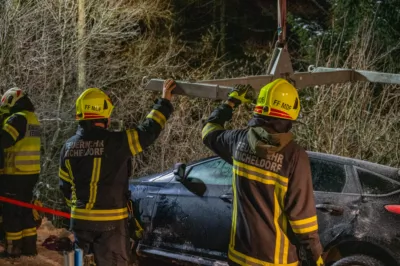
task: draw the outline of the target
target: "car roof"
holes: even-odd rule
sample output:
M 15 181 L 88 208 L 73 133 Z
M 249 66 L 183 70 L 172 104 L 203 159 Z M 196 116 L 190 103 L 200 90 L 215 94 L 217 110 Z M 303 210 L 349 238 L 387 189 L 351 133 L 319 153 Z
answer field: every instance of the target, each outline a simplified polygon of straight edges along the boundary
M 397 168 L 384 165 L 363 160 L 347 157 L 326 153 L 316 152 L 310 151 L 306 151 L 310 158 L 324 160 L 346 165 L 350 165 L 365 169 L 385 176 L 391 178 L 395 180 L 400 181 L 399 169 Z M 154 174 L 140 177 L 139 180 L 155 178 L 169 173 L 173 171 L 173 166 L 170 169 Z M 214 155 L 197 160 L 187 163 L 187 166 L 192 166 L 192 165 L 211 160 L 221 158 L 218 156 Z
M 326 160 L 333 161 L 341 164 L 345 164 L 355 166 L 361 168 L 380 174 L 398 181 L 400 181 L 400 173 L 398 168 L 393 167 L 364 160 L 347 157 L 324 153 L 307 151 L 307 152 L 311 158 Z
M 310 151 L 306 151 L 310 158 L 318 159 L 323 160 L 335 162 L 340 164 L 349 165 L 355 166 L 361 168 L 380 174 L 393 179 L 400 181 L 399 169 L 397 168 L 381 164 L 371 162 L 364 160 L 353 158 L 336 155 L 327 153 L 316 152 Z M 212 156 L 195 161 L 189 163 L 188 166 L 212 159 L 219 158 L 219 156 Z

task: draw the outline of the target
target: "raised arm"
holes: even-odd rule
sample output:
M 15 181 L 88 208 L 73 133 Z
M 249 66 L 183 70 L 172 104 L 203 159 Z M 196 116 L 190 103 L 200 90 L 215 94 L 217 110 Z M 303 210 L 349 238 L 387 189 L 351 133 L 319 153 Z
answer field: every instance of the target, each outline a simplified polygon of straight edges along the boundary
M 225 130 L 224 127 L 225 122 L 231 120 L 234 108 L 242 103 L 246 103 L 251 102 L 254 96 L 254 91 L 252 87 L 248 85 L 236 85 L 230 94 L 228 100 L 214 110 L 204 125 L 202 131 L 202 139 L 204 144 L 223 159 L 232 165 L 232 150 L 239 131 L 235 130 Z
M 173 79 L 167 79 L 164 83 L 163 89 L 163 93 L 162 98 L 157 100 L 154 105 L 152 109 L 143 122 L 135 128 L 126 130 L 126 134 L 129 147 L 131 154 L 134 155 L 141 153 L 144 149 L 151 145 L 159 136 L 161 132 L 164 128 L 166 123 L 173 111 L 173 107 L 171 103 L 172 93 L 173 89 L 177 86 Z

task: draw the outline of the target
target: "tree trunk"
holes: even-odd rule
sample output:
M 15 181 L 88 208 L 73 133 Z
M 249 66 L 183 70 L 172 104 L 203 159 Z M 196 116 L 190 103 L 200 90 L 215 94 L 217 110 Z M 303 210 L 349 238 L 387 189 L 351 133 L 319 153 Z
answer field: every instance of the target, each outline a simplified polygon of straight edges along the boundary
M 85 0 L 78 0 L 78 26 L 77 24 L 78 30 L 78 48 L 77 52 L 78 62 L 78 87 L 81 92 L 86 88 L 86 81 L 85 60 L 86 55 L 85 42 L 85 23 L 86 25 L 85 16 Z

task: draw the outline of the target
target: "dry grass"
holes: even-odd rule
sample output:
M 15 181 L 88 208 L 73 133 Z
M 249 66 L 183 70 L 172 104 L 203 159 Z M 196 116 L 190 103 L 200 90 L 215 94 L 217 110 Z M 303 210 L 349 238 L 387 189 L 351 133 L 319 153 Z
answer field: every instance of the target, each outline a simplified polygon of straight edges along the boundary
M 74 101 L 81 92 L 76 87 L 76 52 L 83 47 L 87 47 L 87 85 L 105 88 L 113 98 L 116 108 L 113 116 L 114 120 L 123 120 L 126 127 L 132 126 L 140 122 L 150 110 L 157 93 L 144 92 L 143 88 L 147 79 L 172 77 L 178 79 L 191 80 L 252 74 L 254 64 L 267 67 L 265 59 L 271 47 L 261 53 L 250 48 L 245 48 L 247 52 L 254 54 L 255 61 L 225 62 L 220 58 L 211 44 L 214 37 L 210 32 L 200 43 L 188 45 L 172 34 L 170 30 L 174 22 L 170 0 L 133 1 L 87 0 L 87 38 L 81 42 L 77 42 L 76 23 L 77 7 L 75 1 L 54 0 L 20 1 L 15 0 L 0 5 L 0 87 L 4 90 L 15 84 L 28 91 L 37 107 L 37 112 L 43 124 L 43 171 L 38 189 L 47 206 L 58 208 L 62 201 L 59 194 L 57 173 L 59 150 L 63 142 L 74 133 L 76 126 L 74 120 Z M 385 86 L 378 95 L 370 84 L 345 84 L 334 86 L 323 86 L 317 89 L 307 89 L 302 92 L 303 120 L 306 124 L 294 127 L 297 137 L 308 149 L 348 156 L 399 166 L 399 101 L 394 86 Z M 203 146 L 200 138 L 201 120 L 207 117 L 218 103 L 206 100 L 178 97 L 174 100 L 175 112 L 159 139 L 145 153 L 133 159 L 134 177 L 165 170 L 178 161 L 186 162 L 210 155 L 210 151 Z M 371 28 L 363 27 L 352 42 L 352 46 L 344 63 L 340 65 L 337 54 L 333 53 L 323 60 L 329 65 L 373 70 L 375 61 L 385 55 L 371 33 Z M 232 128 L 244 127 L 251 113 L 242 106 L 228 126 Z
M 311 150 L 358 158 L 389 165 L 399 167 L 399 158 L 400 154 L 399 145 L 400 106 L 399 101 L 398 85 L 389 85 L 362 83 L 359 82 L 313 88 L 302 91 L 303 121 L 306 125 L 299 125 L 296 129 L 298 139 Z M 338 55 L 333 53 L 326 60 L 328 66 L 349 68 L 374 71 L 375 62 L 383 59 L 388 54 L 382 52 L 382 48 L 372 33 L 374 23 L 367 23 L 361 26 L 357 36 L 353 39 L 347 56 L 344 61 L 343 65 L 338 65 Z

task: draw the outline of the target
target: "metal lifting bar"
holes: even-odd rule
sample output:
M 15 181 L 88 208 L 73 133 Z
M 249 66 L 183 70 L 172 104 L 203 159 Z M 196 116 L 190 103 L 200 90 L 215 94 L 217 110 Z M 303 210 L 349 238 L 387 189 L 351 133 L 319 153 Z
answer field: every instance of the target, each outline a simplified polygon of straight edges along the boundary
M 235 84 L 250 84 L 257 92 L 268 83 L 278 78 L 284 78 L 290 81 L 298 89 L 320 85 L 326 85 L 360 81 L 364 82 L 394 84 L 400 84 L 400 74 L 385 73 L 379 72 L 349 69 L 319 67 L 309 66 L 308 72 L 294 72 L 289 54 L 287 49 L 286 36 L 286 0 L 278 0 L 278 40 L 268 67 L 267 75 L 262 75 L 223 79 L 205 80 L 200 80 L 193 82 L 176 81 L 178 87 L 174 90 L 174 94 L 218 100 L 223 100 L 227 99 L 229 93 Z M 164 80 L 160 79 L 151 79 L 145 88 L 146 90 L 161 91 Z
M 277 1 L 278 15 L 278 42 L 285 45 L 286 43 L 286 0 L 279 0 Z

